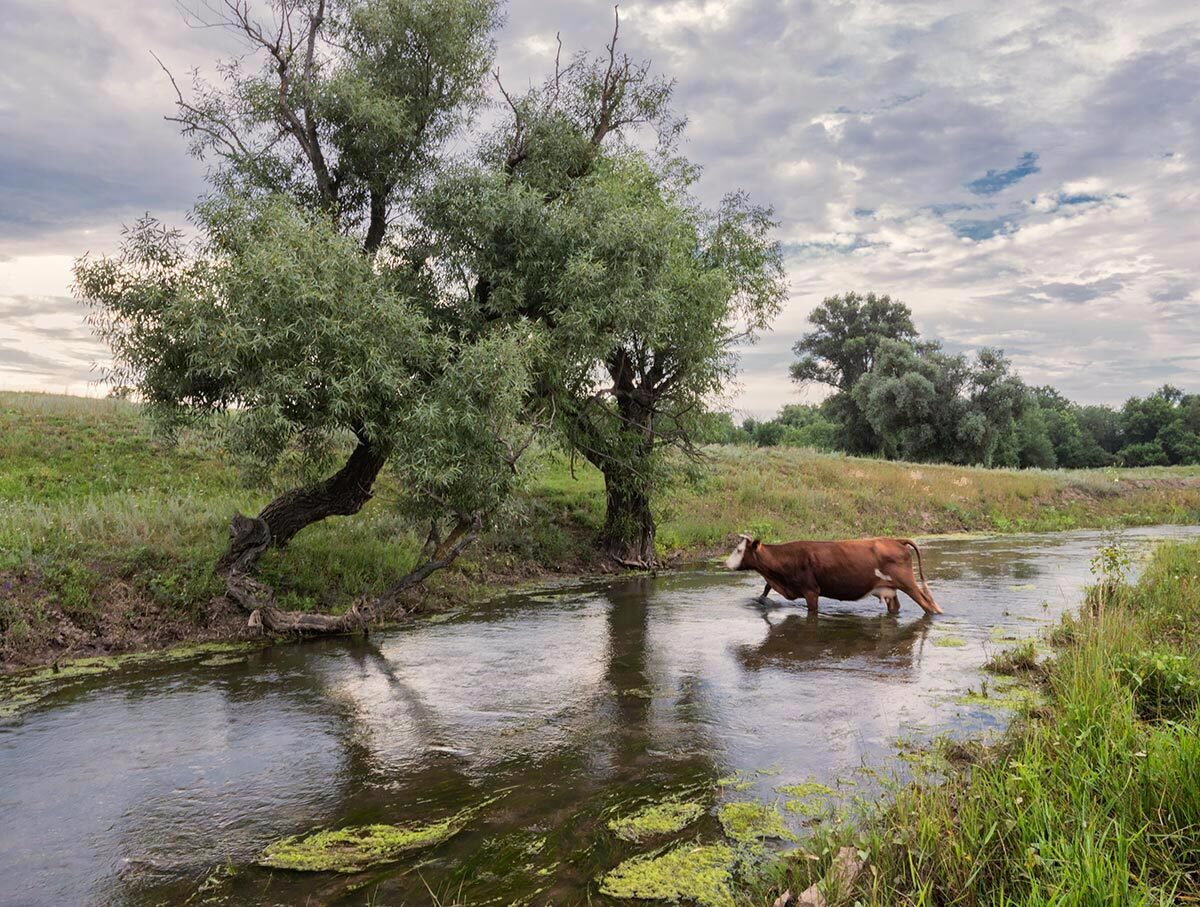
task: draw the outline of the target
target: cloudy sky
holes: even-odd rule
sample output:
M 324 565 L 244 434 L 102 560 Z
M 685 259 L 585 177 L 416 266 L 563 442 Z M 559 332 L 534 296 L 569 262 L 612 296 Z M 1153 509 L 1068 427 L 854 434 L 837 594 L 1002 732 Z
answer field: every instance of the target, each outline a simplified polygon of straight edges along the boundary
M 702 0 L 621 4 L 623 44 L 678 80 L 678 108 L 690 118 L 684 151 L 705 168 L 701 191 L 710 201 L 738 186 L 777 208 L 791 282 L 791 298 L 771 333 L 745 354 L 735 406 L 762 415 L 798 397 L 785 375 L 792 344 L 805 329 L 807 313 L 825 296 L 849 289 L 887 291 L 912 306 L 920 330 L 955 351 L 1000 345 L 1030 383 L 1050 383 L 1082 402 L 1116 402 L 1167 382 L 1200 391 L 1200 13 L 1188 2 L 1051 3 Z M 174 96 L 150 51 L 178 71 L 205 69 L 235 48 L 221 31 L 189 28 L 172 0 L 6 0 L 0 68 L 0 387 L 101 394 L 93 367 L 107 352 L 91 338 L 69 290 L 71 260 L 82 253 L 113 251 L 123 225 L 146 211 L 179 222 L 203 186 L 203 165 L 189 158 L 172 124 L 162 122 Z M 561 32 L 565 50 L 601 49 L 611 29 L 611 2 L 513 0 L 499 39 L 499 64 L 510 85 L 538 78 L 552 62 L 555 33 Z

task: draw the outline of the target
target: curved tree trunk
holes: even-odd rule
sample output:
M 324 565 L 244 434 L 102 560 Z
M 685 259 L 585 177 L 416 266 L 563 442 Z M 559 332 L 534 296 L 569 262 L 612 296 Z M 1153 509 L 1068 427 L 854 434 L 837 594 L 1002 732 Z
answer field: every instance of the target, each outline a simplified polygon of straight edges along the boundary
M 270 528 L 272 545 L 285 546 L 294 535 L 307 526 L 331 516 L 356 514 L 371 499 L 373 484 L 389 455 L 386 450 L 366 440 L 360 440 L 344 466 L 338 472 L 326 479 L 309 486 L 288 491 L 268 504 L 258 515 Z
M 270 586 L 255 579 L 251 573 L 259 557 L 271 543 L 270 532 L 261 518 L 252 518 L 237 514 L 231 527 L 231 535 L 244 541 L 240 555 L 225 565 L 226 597 L 247 613 L 249 627 L 281 634 L 341 634 L 365 629 L 375 620 L 405 613 L 399 606 L 400 595 L 420 584 L 433 573 L 450 566 L 478 537 L 482 521 L 478 518 L 462 518 L 447 539 L 429 550 L 427 561 L 416 566 L 376 598 L 360 598 L 348 611 L 341 614 L 328 614 L 288 611 L 277 607 L 274 591 Z
M 240 563 L 239 571 L 248 572 L 264 549 L 270 545 L 284 546 L 301 530 L 330 516 L 356 514 L 372 497 L 373 484 L 388 458 L 388 450 L 361 438 L 344 466 L 329 478 L 305 487 L 290 490 L 270 502 L 254 520 L 238 514 L 231 523 L 229 548 L 219 561 L 218 569 L 225 571 Z
M 656 564 L 655 539 L 656 528 L 645 478 L 637 473 L 608 463 L 603 470 L 606 490 L 606 513 L 602 541 L 606 552 L 621 565 L 633 567 L 650 567 Z

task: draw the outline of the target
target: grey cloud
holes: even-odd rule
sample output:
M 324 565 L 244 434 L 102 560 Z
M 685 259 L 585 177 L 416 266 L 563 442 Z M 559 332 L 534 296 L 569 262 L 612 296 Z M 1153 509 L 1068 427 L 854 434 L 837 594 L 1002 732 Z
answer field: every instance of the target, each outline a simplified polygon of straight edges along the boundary
M 13 368 L 28 369 L 49 374 L 53 374 L 62 371 L 63 364 L 60 360 L 30 352 L 25 349 L 7 344 L 0 344 L 0 368 Z
M 1114 277 L 1090 282 L 1071 282 L 1043 283 L 1030 288 L 1031 293 L 1047 296 L 1051 299 L 1071 303 L 1084 303 L 1106 296 L 1112 296 L 1124 287 L 1120 279 Z
M 176 127 L 161 118 L 171 110 L 172 90 L 149 51 L 156 50 L 181 73 L 193 65 L 208 65 L 221 36 L 187 29 L 171 2 L 157 7 L 125 0 L 95 6 L 76 0 L 17 0 L 6 5 L 4 30 L 0 34 L 0 55 L 5 61 L 6 78 L 0 82 L 0 131 L 6 138 L 0 150 L 0 241 L 50 236 L 65 229 L 114 223 L 152 209 L 173 214 L 188 208 L 202 186 L 203 165 L 187 157 Z M 191 54 L 179 47 L 180 38 L 191 38 Z
M 677 79 L 677 106 L 691 121 L 682 151 L 705 168 L 698 192 L 708 204 L 735 187 L 778 209 L 793 293 L 772 334 L 742 352 L 743 371 L 756 399 L 738 404 L 762 415 L 796 396 L 785 376 L 792 342 L 806 329 L 805 314 L 824 296 L 849 289 L 887 291 L 911 304 L 922 331 L 966 352 L 986 344 L 1009 345 L 1021 374 L 1087 401 L 1118 399 L 1166 380 L 1200 389 L 1200 363 L 1196 363 L 1199 226 L 1192 215 L 1200 158 L 1200 29 L 1186 4 L 1146 1 L 1064 7 L 1055 0 L 1006 5 L 964 0 L 949 14 L 938 0 L 867 6 L 794 0 L 721 2 L 632 0 L 621 5 L 623 47 Z M 172 97 L 146 50 L 155 49 L 177 72 L 224 55 L 220 34 L 184 27 L 173 2 L 17 0 L 0 40 L 8 81 L 0 81 L 0 260 L 16 236 L 36 235 L 48 250 L 77 255 L 84 226 L 115 237 L 118 221 L 141 213 L 183 210 L 201 189 L 202 166 L 187 158 L 173 128 L 160 120 Z M 543 78 L 553 64 L 552 41 L 561 31 L 565 52 L 602 50 L 612 30 L 611 2 L 513 0 L 497 46 L 504 79 L 517 87 Z M 54 318 L 31 310 L 0 277 L 0 335 L 11 322 L 76 361 L 86 342 L 66 328 L 65 307 Z

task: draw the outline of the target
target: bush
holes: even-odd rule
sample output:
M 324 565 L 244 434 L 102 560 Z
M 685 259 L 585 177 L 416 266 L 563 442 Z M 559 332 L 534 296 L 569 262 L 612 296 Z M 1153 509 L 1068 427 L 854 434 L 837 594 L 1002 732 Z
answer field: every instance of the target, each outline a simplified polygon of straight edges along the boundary
M 1118 458 L 1121 464 L 1126 467 L 1137 467 L 1169 465 L 1169 459 L 1161 444 L 1157 441 L 1129 444 L 1118 452 Z
M 1132 691 L 1136 713 L 1144 720 L 1183 720 L 1194 715 L 1200 702 L 1200 674 L 1192 660 L 1186 656 L 1157 651 L 1143 651 L 1122 657 L 1118 663 L 1118 670 L 1122 680 Z

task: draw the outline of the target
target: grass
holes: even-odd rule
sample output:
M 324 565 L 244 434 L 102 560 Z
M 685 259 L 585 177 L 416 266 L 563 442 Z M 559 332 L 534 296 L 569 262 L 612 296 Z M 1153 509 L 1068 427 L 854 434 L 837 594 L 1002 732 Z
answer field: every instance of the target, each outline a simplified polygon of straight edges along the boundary
M 785 886 L 798 892 L 817 879 L 838 847 L 849 843 L 870 856 L 869 868 L 846 903 L 869 905 L 1117 905 L 1200 904 L 1200 542 L 1162 546 L 1136 587 L 1120 586 L 1100 614 L 1089 608 L 1055 635 L 1062 647 L 1045 670 L 1045 703 L 1025 715 L 998 748 L 973 750 L 970 766 L 940 785 L 918 784 L 903 789 L 855 830 L 846 827 L 817 831 L 804 847 L 822 859 L 788 861 L 769 887 L 739 891 L 739 902 L 766 904 Z M 1027 653 L 1016 652 L 1011 668 L 1021 667 Z
M 186 431 L 171 445 L 155 437 L 140 407 L 126 401 L 0 392 L 0 663 L 10 667 L 64 656 L 151 647 L 193 638 L 239 632 L 232 616 L 221 626 L 213 602 L 222 590 L 211 568 L 225 544 L 229 519 L 236 510 L 254 513 L 283 485 L 249 481 L 246 467 L 226 455 L 210 432 Z M 1053 529 L 1200 519 L 1200 468 L 1095 472 L 1015 472 L 883 462 L 795 449 L 711 447 L 704 477 L 666 491 L 656 500 L 661 554 L 698 558 L 724 545 L 735 532 L 749 531 L 766 538 Z M 592 541 L 603 520 L 603 480 L 593 467 L 547 452 L 507 521 L 455 566 L 429 581 L 427 599 L 450 602 L 476 597 L 498 583 L 549 572 L 579 572 L 599 566 Z M 332 519 L 307 529 L 285 550 L 268 552 L 260 568 L 286 608 L 340 611 L 360 596 L 380 591 L 414 564 L 419 546 L 418 536 L 391 507 L 397 480 L 384 473 L 373 501 L 356 517 Z

